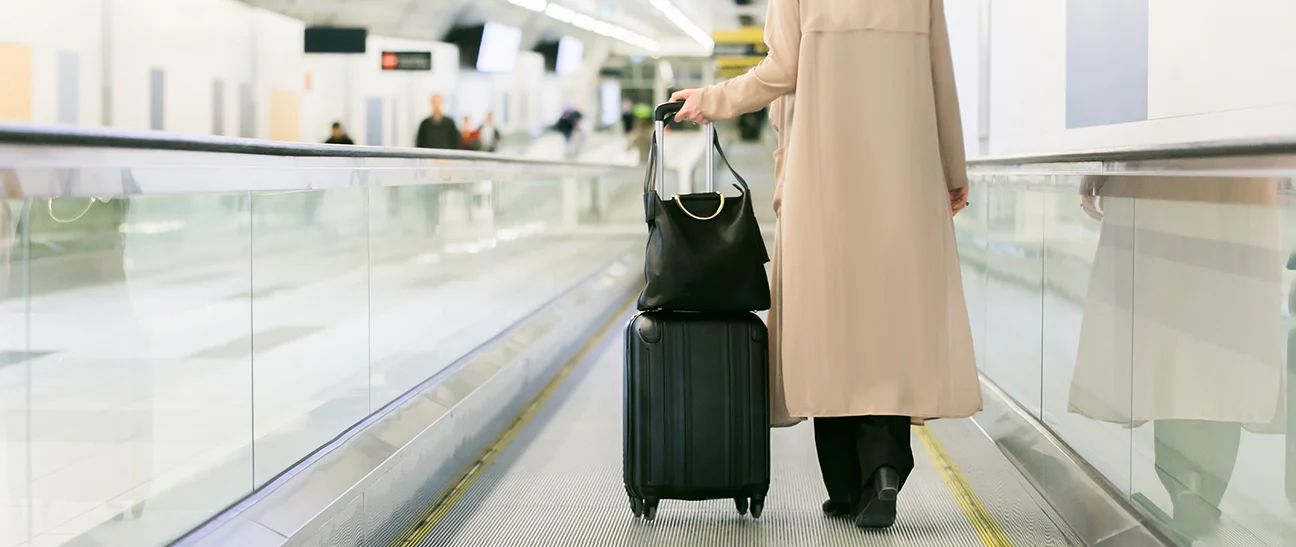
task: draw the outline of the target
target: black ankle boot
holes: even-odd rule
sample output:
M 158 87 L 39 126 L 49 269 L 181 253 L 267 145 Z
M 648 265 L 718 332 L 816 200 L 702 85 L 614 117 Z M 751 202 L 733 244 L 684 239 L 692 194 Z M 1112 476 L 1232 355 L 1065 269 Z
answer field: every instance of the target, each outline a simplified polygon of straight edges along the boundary
M 877 470 L 865 490 L 866 494 L 857 506 L 854 515 L 854 523 L 861 528 L 881 529 L 891 527 L 896 519 L 898 494 L 900 483 L 898 472 L 894 468 L 884 466 Z
M 823 503 L 822 509 L 826 516 L 835 518 L 851 516 L 853 511 L 851 503 L 830 499 Z

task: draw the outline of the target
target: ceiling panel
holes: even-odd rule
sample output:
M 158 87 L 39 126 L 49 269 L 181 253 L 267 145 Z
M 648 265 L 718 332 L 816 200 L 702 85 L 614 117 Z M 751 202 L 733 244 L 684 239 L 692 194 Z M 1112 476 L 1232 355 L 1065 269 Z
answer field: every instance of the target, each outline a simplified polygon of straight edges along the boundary
M 282 13 L 315 25 L 361 26 L 378 35 L 431 40 L 439 40 L 456 24 L 478 24 L 488 20 L 523 28 L 525 39 L 531 42 L 568 35 L 578 36 L 589 42 L 604 39 L 548 17 L 511 4 L 508 0 L 242 0 L 249 4 Z M 649 0 L 550 0 L 564 6 L 626 28 L 662 43 L 667 55 L 687 54 L 694 42 L 656 9 Z M 739 28 L 745 22 L 759 26 L 763 24 L 767 0 L 671 0 L 705 30 L 723 30 Z
M 434 40 L 440 39 L 455 23 L 474 24 L 488 20 L 525 28 L 532 34 L 580 34 L 575 28 L 511 4 L 506 0 L 243 0 L 248 4 L 285 14 L 314 25 L 363 26 L 375 34 Z M 659 40 L 665 40 L 685 35 L 652 6 L 648 0 L 556 0 L 560 4 Z M 699 5 L 697 1 L 675 0 L 678 6 Z M 708 21 L 698 20 L 701 26 L 709 29 Z M 713 2 L 730 2 L 734 0 L 709 0 Z

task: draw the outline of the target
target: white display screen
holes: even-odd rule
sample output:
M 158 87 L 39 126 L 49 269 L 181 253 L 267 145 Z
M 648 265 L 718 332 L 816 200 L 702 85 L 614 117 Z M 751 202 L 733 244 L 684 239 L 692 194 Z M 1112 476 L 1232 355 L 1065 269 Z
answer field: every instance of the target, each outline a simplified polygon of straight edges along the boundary
M 619 122 L 621 117 L 621 110 L 622 88 L 620 82 L 613 80 L 604 80 L 601 85 L 600 94 L 601 125 L 606 126 L 613 125 Z
M 487 23 L 484 29 L 476 67 L 479 72 L 511 72 L 515 65 L 521 41 L 522 33 L 520 29 L 495 23 Z
M 559 40 L 559 45 L 555 72 L 560 75 L 565 76 L 571 76 L 578 75 L 581 71 L 583 60 L 583 42 L 578 39 L 570 37 L 564 37 Z

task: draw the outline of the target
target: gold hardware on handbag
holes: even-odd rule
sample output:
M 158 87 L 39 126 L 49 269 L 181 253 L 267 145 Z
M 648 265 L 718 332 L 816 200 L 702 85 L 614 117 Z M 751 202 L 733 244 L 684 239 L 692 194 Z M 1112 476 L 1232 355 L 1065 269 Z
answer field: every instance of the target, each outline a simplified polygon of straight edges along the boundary
M 706 217 L 702 217 L 694 214 L 687 209 L 679 198 L 679 194 L 673 194 L 672 199 L 684 213 L 693 218 L 700 221 L 706 221 L 711 220 L 720 215 L 724 208 L 725 202 L 725 197 L 722 193 L 716 192 L 720 200 L 719 206 L 715 212 L 711 215 Z

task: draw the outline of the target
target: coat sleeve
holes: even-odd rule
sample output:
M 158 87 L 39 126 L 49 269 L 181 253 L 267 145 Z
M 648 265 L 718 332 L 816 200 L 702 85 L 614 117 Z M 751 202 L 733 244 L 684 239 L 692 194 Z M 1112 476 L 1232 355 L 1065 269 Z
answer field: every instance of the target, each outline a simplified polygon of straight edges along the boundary
M 701 92 L 701 103 L 703 116 L 712 121 L 731 119 L 741 114 L 756 111 L 766 106 L 778 97 L 794 91 L 796 86 L 801 33 L 800 0 L 769 0 L 765 31 L 765 40 L 769 53 L 756 67 L 744 74 L 717 85 L 706 88 Z
M 953 190 L 966 186 L 968 181 L 962 124 L 944 8 L 944 0 L 931 0 L 930 48 L 936 112 L 942 164 L 948 189 Z

